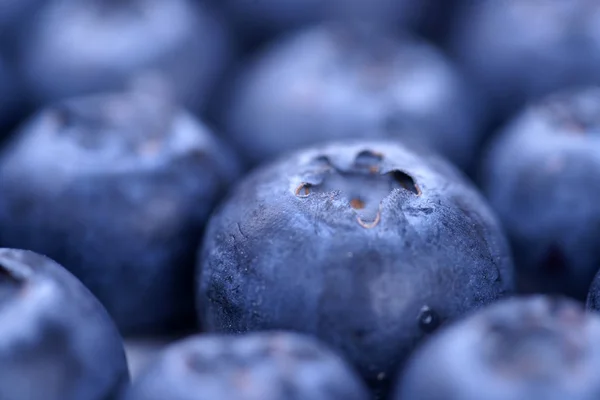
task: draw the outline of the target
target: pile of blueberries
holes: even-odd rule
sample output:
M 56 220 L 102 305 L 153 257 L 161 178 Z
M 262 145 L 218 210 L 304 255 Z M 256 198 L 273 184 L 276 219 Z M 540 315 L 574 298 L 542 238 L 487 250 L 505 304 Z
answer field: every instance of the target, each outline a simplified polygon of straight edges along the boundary
M 0 0 L 0 400 L 600 400 L 600 265 L 600 2 L 593 0 Z

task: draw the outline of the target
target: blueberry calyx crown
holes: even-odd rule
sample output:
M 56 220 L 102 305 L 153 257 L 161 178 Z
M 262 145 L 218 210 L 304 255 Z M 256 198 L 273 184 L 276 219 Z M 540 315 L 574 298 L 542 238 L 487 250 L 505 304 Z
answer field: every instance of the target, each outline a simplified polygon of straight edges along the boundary
M 157 155 L 160 150 L 175 116 L 175 110 L 172 105 L 154 96 L 132 92 L 122 95 L 114 95 L 103 97 L 89 97 L 78 101 L 67 101 L 54 108 L 50 115 L 53 119 L 56 134 L 67 137 L 74 141 L 80 146 L 89 150 L 101 150 L 111 148 L 117 143 L 126 153 L 144 155 Z
M 357 154 L 352 164 L 347 168 L 341 168 L 333 164 L 329 157 L 322 155 L 314 158 L 311 164 L 313 178 L 312 182 L 302 181 L 295 190 L 295 195 L 300 198 L 307 198 L 313 193 L 339 193 L 344 197 L 348 205 L 356 214 L 357 223 L 364 228 L 369 229 L 376 227 L 381 219 L 381 212 L 380 208 L 382 200 L 398 189 L 405 190 L 418 197 L 422 194 L 413 177 L 403 171 L 395 169 L 386 172 L 382 172 L 382 163 L 385 156 L 381 153 L 369 150 L 363 150 Z

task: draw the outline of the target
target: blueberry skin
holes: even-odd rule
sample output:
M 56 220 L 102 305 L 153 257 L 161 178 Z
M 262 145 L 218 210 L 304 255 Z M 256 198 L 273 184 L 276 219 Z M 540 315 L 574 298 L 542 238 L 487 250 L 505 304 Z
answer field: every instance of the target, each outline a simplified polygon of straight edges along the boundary
M 190 337 L 167 348 L 151 366 L 145 370 L 126 395 L 124 400 L 224 400 L 369 400 L 368 392 L 356 374 L 335 354 L 314 339 L 287 332 L 251 333 L 243 336 L 225 335 L 205 335 Z
M 53 400 L 100 400 L 117 399 L 129 379 L 122 341 L 116 327 L 104 308 L 76 278 L 55 262 L 41 255 L 28 251 L 2 248 L 0 252 L 0 371 L 0 399 Z
M 157 74 L 172 85 L 179 101 L 194 111 L 200 111 L 206 104 L 216 83 L 232 57 L 232 39 L 223 23 L 202 3 L 190 0 L 108 0 L 55 0 L 37 16 L 37 23 L 23 40 L 19 63 L 32 98 L 42 105 L 58 100 L 74 96 L 104 91 L 121 90 L 128 82 L 139 74 Z
M 277 41 L 254 59 L 240 73 L 222 109 L 221 124 L 228 137 L 253 164 L 270 159 L 284 152 L 319 142 L 352 138 L 401 138 L 415 140 L 429 145 L 464 168 L 471 160 L 478 140 L 476 109 L 461 78 L 442 54 L 428 44 L 409 37 L 398 38 L 364 27 L 345 26 L 338 24 L 324 24 L 291 35 Z
M 600 262 L 600 251 L 597 238 L 600 234 L 600 209 L 596 203 L 600 189 L 600 180 L 595 173 L 600 167 L 600 141 L 597 135 L 600 124 L 600 88 L 586 88 L 561 92 L 530 106 L 507 125 L 491 145 L 484 160 L 482 186 L 513 244 L 514 255 L 521 288 L 525 292 L 539 292 L 562 293 L 583 300 Z
M 184 111 L 149 92 L 133 91 L 72 99 L 46 108 L 19 130 L 0 157 L 0 243 L 4 246 L 31 249 L 56 259 L 86 284 L 104 304 L 124 333 L 151 333 L 173 328 L 194 320 L 193 279 L 194 259 L 201 232 L 210 212 L 237 173 L 237 163 L 230 151 L 213 137 L 207 128 Z
M 600 2 L 585 0 L 561 1 L 531 0 L 508 0 L 504 1 L 483 0 L 469 2 L 455 24 L 449 46 L 453 55 L 465 69 L 465 73 L 473 80 L 473 86 L 480 89 L 492 117 L 502 118 L 518 110 L 521 106 L 529 101 L 538 99 L 553 92 L 570 86 L 600 83 Z
M 580 304 L 565 298 L 553 298 L 539 295 L 528 297 L 507 299 L 490 306 L 440 332 L 418 349 L 409 364 L 394 396 L 394 400 L 528 400 L 532 399 L 555 400 L 590 400 L 600 398 L 600 383 L 597 378 L 598 363 L 600 363 L 600 347 L 596 339 L 600 333 L 600 317 L 594 313 L 585 313 Z
M 507 245 L 493 216 L 479 194 L 451 165 L 429 152 L 412 150 L 397 142 L 364 141 L 331 144 L 297 152 L 259 169 L 248 176 L 231 192 L 231 196 L 211 217 L 199 259 L 197 304 L 200 318 L 208 331 L 239 333 L 258 330 L 283 329 L 313 334 L 340 351 L 356 366 L 376 390 L 382 390 L 388 379 L 419 340 L 442 323 L 495 300 L 512 290 L 512 266 Z

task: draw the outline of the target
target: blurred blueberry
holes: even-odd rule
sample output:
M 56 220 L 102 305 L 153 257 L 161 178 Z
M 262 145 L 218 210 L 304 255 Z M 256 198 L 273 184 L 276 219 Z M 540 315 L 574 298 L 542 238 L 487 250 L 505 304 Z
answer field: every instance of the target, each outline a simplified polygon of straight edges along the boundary
M 472 159 L 479 140 L 477 127 L 478 111 L 471 99 L 462 79 L 448 60 L 432 46 L 411 37 L 395 38 L 363 26 L 357 27 L 329 24 L 308 29 L 276 41 L 242 70 L 223 107 L 221 121 L 228 138 L 234 143 L 253 165 L 269 159 L 283 152 L 318 142 L 351 138 L 400 138 L 413 140 L 429 145 L 462 167 L 466 167 Z
M 142 374 L 125 397 L 125 400 L 309 400 L 367 400 L 369 396 L 358 376 L 336 355 L 315 340 L 295 334 L 282 332 L 248 334 L 244 336 L 228 336 L 206 335 L 187 338 L 169 347 Z
M 440 332 L 415 353 L 397 390 L 394 400 L 565 400 L 590 400 L 600 398 L 600 381 L 596 378 L 600 360 L 600 317 L 594 313 L 585 313 L 581 305 L 570 300 L 536 296 L 510 299 L 499 302 Z
M 600 88 L 570 90 L 554 95 L 528 107 L 509 124 L 492 144 L 484 161 L 483 186 L 491 204 L 498 214 L 512 242 L 521 289 L 526 292 L 546 292 L 566 294 L 584 300 L 590 284 L 600 265 L 600 248 L 597 241 L 600 236 L 600 207 L 598 203 L 600 192 L 600 177 L 597 173 L 600 169 Z
M 201 109 L 208 100 L 212 90 L 231 57 L 231 39 L 223 24 L 202 3 L 190 0 L 53 0 L 50 5 L 39 12 L 35 26 L 23 40 L 19 63 L 31 96 L 37 102 L 43 104 L 71 96 L 101 91 L 120 90 L 135 76 L 146 73 L 159 75 L 172 85 L 179 101 L 195 111 Z
M 519 108 L 527 101 L 537 99 L 554 91 L 571 85 L 600 83 L 600 2 L 593 0 L 550 1 L 546 0 L 480 0 L 466 2 L 462 15 L 456 22 L 454 32 L 450 40 L 453 53 L 464 67 L 466 73 L 487 100 L 492 118 L 503 117 Z
M 139 89 L 129 92 L 80 97 L 61 102 L 42 110 L 18 131 L 0 156 L 0 243 L 4 246 L 27 248 L 53 257 L 77 276 L 99 297 L 124 333 L 143 333 L 163 330 L 186 321 L 187 316 L 193 315 L 193 260 L 202 229 L 213 207 L 237 173 L 237 162 L 228 149 L 216 141 L 206 127 L 159 94 Z
M 102 306 L 82 284 L 62 267 L 46 257 L 28 251 L 7 249 L 0 249 L 0 398 L 10 400 L 83 400 L 116 399 L 129 379 L 123 346 L 117 329 Z
M 209 331 L 237 333 L 265 329 L 282 329 L 311 333 L 344 353 L 378 392 L 383 391 L 389 380 L 418 341 L 446 321 L 500 298 L 513 289 L 513 272 L 507 244 L 493 216 L 480 195 L 451 165 L 429 152 L 420 152 L 394 142 L 359 141 L 329 144 L 290 154 L 274 163 L 260 168 L 245 178 L 211 218 L 199 259 L 198 300 L 199 317 Z

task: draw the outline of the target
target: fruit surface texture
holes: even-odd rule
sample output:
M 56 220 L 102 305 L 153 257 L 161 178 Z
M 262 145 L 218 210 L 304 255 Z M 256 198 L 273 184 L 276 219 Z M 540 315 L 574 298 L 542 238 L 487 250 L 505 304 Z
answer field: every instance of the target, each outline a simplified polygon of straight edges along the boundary
M 375 386 L 384 383 L 418 340 L 442 323 L 495 300 L 512 290 L 512 264 L 506 242 L 492 214 L 482 198 L 457 170 L 428 151 L 416 151 L 394 142 L 365 141 L 348 144 L 334 143 L 297 152 L 257 170 L 240 183 L 211 219 L 199 259 L 198 306 L 201 319 L 208 330 L 235 333 L 268 329 L 285 329 L 305 332 L 315 335 L 342 352 Z

